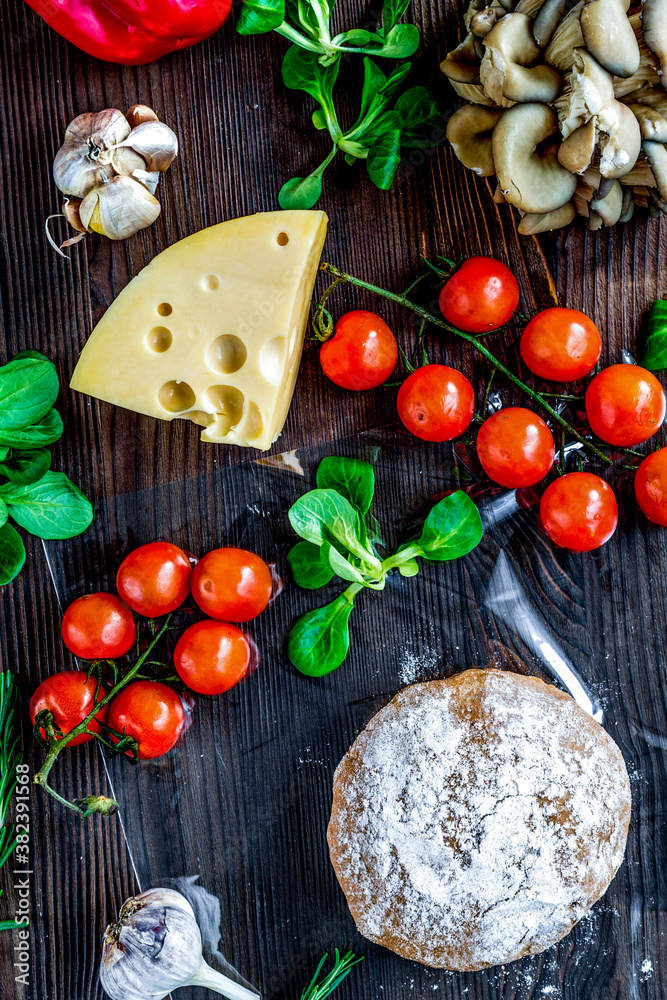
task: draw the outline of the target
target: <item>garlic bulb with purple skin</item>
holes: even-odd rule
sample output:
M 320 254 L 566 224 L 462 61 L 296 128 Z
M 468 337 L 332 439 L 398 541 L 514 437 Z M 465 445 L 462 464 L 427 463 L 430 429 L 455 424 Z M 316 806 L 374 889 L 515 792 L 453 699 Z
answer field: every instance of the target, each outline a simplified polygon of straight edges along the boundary
M 111 1000 L 162 1000 L 170 992 L 181 987 L 192 986 L 204 987 L 231 1000 L 260 1000 L 258 995 L 211 968 L 203 959 L 201 934 L 191 905 L 183 895 L 172 889 L 156 887 L 126 901 L 121 909 L 117 922 L 108 926 L 105 932 L 99 981 Z

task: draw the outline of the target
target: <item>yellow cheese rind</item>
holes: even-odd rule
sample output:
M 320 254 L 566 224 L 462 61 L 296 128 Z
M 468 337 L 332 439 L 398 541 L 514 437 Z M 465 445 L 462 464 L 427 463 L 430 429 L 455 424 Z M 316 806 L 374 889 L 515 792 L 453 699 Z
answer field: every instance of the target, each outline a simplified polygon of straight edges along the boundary
M 103 400 L 161 419 L 188 418 L 204 426 L 202 440 L 268 449 L 281 433 L 290 405 L 299 368 L 312 292 L 327 228 L 326 214 L 313 211 L 291 211 L 259 214 L 218 224 L 188 237 L 162 252 L 123 290 L 94 329 L 83 350 L 70 383 L 72 388 Z

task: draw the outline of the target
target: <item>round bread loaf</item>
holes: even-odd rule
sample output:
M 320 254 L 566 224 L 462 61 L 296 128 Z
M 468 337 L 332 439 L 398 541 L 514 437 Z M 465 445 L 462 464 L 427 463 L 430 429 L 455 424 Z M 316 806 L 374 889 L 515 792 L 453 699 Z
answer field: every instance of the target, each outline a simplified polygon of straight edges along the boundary
M 623 758 L 613 739 L 566 694 L 531 677 L 493 669 L 473 669 L 444 680 L 409 686 L 373 717 L 336 770 L 332 816 L 327 834 L 332 862 L 358 928 L 365 937 L 405 957 L 437 968 L 472 971 L 539 953 L 563 937 L 606 890 L 623 859 L 631 810 L 630 786 Z

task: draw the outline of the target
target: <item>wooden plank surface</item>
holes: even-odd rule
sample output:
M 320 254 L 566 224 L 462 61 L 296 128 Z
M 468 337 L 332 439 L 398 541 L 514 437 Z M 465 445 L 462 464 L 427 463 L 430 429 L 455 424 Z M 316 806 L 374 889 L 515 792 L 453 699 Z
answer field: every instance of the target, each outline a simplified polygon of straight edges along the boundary
M 289 590 L 272 610 L 261 643 L 263 670 L 218 708 L 208 701 L 174 760 L 128 777 L 115 762 L 111 776 L 125 803 L 128 834 L 138 867 L 155 880 L 196 874 L 222 900 L 224 954 L 271 999 L 297 993 L 324 949 L 350 940 L 368 957 L 339 999 L 412 997 L 625 1000 L 667 998 L 664 815 L 666 725 L 664 539 L 632 510 L 630 480 L 619 478 L 623 525 L 604 551 L 582 558 L 552 551 L 527 521 L 495 533 L 470 561 L 394 587 L 392 608 L 364 601 L 350 664 L 324 683 L 304 681 L 289 668 L 281 648 L 287 626 L 307 599 Z M 327 860 L 324 838 L 333 768 L 370 715 L 400 688 L 410 651 L 429 650 L 422 669 L 433 675 L 483 663 L 510 648 L 538 672 L 543 666 L 509 624 L 490 617 L 484 591 L 502 550 L 511 553 L 514 576 L 537 603 L 551 635 L 606 705 L 606 724 L 621 746 L 633 777 L 635 812 L 626 863 L 605 900 L 556 950 L 500 972 L 463 976 L 431 973 L 358 939 Z M 276 36 L 240 39 L 229 22 L 212 40 L 146 67 L 122 68 L 90 60 L 50 31 L 20 0 L 1 0 L 0 197 L 2 362 L 20 349 L 38 348 L 54 359 L 65 386 L 88 332 L 120 290 L 157 252 L 196 229 L 232 217 L 276 208 L 280 183 L 324 158 L 324 139 L 309 126 L 310 102 L 281 86 L 279 71 L 284 42 Z M 420 268 L 420 258 L 445 248 L 494 254 L 511 264 L 520 282 L 524 313 L 559 301 L 588 312 L 606 333 L 604 361 L 619 361 L 623 347 L 633 352 L 644 312 L 657 294 L 666 295 L 664 234 L 658 221 L 644 219 L 593 235 L 580 228 L 538 240 L 517 237 L 509 208 L 493 204 L 488 186 L 460 168 L 449 151 L 441 148 L 385 195 L 341 160 L 328 171 L 322 205 L 332 220 L 324 258 L 385 287 L 402 289 Z M 65 391 L 57 402 L 67 430 L 54 459 L 94 500 L 99 514 L 91 534 L 55 551 L 61 588 L 89 587 L 110 578 L 122 547 L 157 535 L 199 547 L 229 536 L 267 544 L 266 524 L 243 514 L 241 499 L 262 501 L 280 522 L 279 498 L 296 496 L 300 483 L 260 472 L 246 452 L 199 444 L 197 428 L 180 420 L 167 425 Z M 0 994 L 4 1000 L 87 1000 L 101 996 L 96 974 L 102 929 L 137 883 L 119 820 L 77 822 L 34 792 L 33 796 L 32 967 L 30 988 L 14 985 L 11 936 L 0 937 Z M 45 243 L 43 221 L 59 204 L 49 170 L 67 124 L 78 112 L 149 103 L 178 132 L 183 153 L 159 187 L 164 213 L 153 228 L 120 245 L 90 237 L 63 262 Z M 42 677 L 68 663 L 59 638 L 57 598 L 41 545 L 28 538 L 28 565 L 17 582 L 1 590 L 0 667 L 19 671 L 23 706 Z M 314 446 L 305 456 L 315 461 L 318 445 L 356 435 L 374 428 L 397 429 L 393 389 L 355 395 L 339 391 L 322 377 L 312 343 L 307 349 L 292 411 L 276 451 Z M 390 435 L 383 443 L 387 511 L 413 509 L 449 482 L 452 449 L 421 449 Z M 458 5 L 414 0 L 414 18 L 426 36 L 415 74 L 452 98 L 437 69 L 447 45 L 458 37 Z M 101 759 L 85 747 L 60 759 L 57 776 L 66 794 L 108 789 Z M 487 373 L 460 345 L 433 341 L 433 357 L 461 366 L 477 382 Z M 383 311 L 405 345 L 413 334 L 404 313 Z M 2 914 L 13 905 L 11 871 L 0 874 Z M 337 307 L 372 305 L 372 300 L 348 291 L 338 293 Z M 24 741 L 31 764 L 37 762 L 24 713 Z M 286 538 L 284 523 L 269 539 L 279 550 Z M 369 14 L 349 2 L 349 23 Z M 373 436 L 358 440 L 358 450 L 373 446 Z M 640 973 L 647 958 L 655 971 Z

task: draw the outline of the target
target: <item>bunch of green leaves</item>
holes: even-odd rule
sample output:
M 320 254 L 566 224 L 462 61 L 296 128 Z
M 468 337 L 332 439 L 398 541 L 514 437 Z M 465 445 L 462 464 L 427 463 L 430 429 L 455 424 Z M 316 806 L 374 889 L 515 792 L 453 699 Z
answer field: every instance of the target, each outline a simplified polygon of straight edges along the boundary
M 14 675 L 4 670 L 0 675 L 0 868 L 6 864 L 16 847 L 15 825 L 7 822 L 7 817 L 10 800 L 15 790 L 17 782 L 17 767 L 22 761 L 22 755 L 18 748 L 19 738 L 17 723 L 17 689 Z M 18 926 L 13 920 L 0 921 L 0 931 L 13 929 Z
M 282 209 L 311 209 L 322 195 L 322 174 L 340 150 L 349 165 L 365 160 L 369 176 L 380 189 L 389 190 L 401 162 L 401 149 L 433 149 L 443 141 L 442 114 L 435 95 L 422 85 L 405 90 L 405 82 L 412 66 L 405 62 L 386 75 L 370 57 L 400 59 L 412 57 L 420 43 L 420 32 L 414 24 L 399 23 L 409 6 L 409 0 L 384 0 L 381 23 L 371 28 L 352 29 L 333 35 L 330 22 L 335 0 L 244 0 L 237 26 L 241 34 L 257 34 L 275 30 L 293 43 L 286 53 L 282 65 L 282 79 L 289 89 L 304 91 L 320 105 L 313 114 L 313 123 L 318 130 L 329 130 L 333 148 L 323 162 L 306 177 L 295 177 L 285 183 L 278 196 Z M 334 87 L 337 81 L 342 55 L 352 53 L 363 55 L 364 79 L 358 118 L 351 127 L 344 130 L 340 123 L 334 99 Z
M 342 55 L 352 53 L 391 58 L 407 58 L 415 53 L 420 43 L 420 34 L 416 25 L 399 23 L 409 6 L 410 0 L 384 0 L 381 23 L 371 30 L 355 28 L 333 35 L 331 27 L 331 17 L 336 0 L 244 0 L 236 27 L 241 35 L 261 34 L 274 30 L 290 40 L 295 45 L 313 54 L 325 66 L 339 61 Z
M 319 977 L 329 955 L 325 954 L 320 962 L 311 982 L 302 992 L 300 1000 L 323 1000 L 331 995 L 340 984 L 349 974 L 353 966 L 361 962 L 363 958 L 355 958 L 354 952 L 350 951 L 341 956 L 336 948 L 334 966 L 328 974 L 318 983 Z
M 409 63 L 400 64 L 387 76 L 373 60 L 364 57 L 364 76 L 359 115 L 353 125 L 345 131 L 341 128 L 334 101 L 334 86 L 338 77 L 339 62 L 323 67 L 314 54 L 293 46 L 286 53 L 282 67 L 283 80 L 288 88 L 304 90 L 320 104 L 313 116 L 315 127 L 329 132 L 333 147 L 325 160 L 306 177 L 295 177 L 284 184 L 279 194 L 279 204 L 284 209 L 308 209 L 313 207 L 321 196 L 323 173 L 338 152 L 342 152 L 349 166 L 360 160 L 365 161 L 367 172 L 376 186 L 383 190 L 390 189 L 400 165 L 403 149 L 427 149 L 435 147 L 440 141 L 442 115 L 436 96 L 424 86 L 416 86 L 405 90 L 404 85 L 411 68 Z
M 62 420 L 53 406 L 59 390 L 58 376 L 52 363 L 38 352 L 28 351 L 16 356 L 12 361 L 0 368 L 0 586 L 8 583 L 19 573 L 25 562 L 26 554 L 20 535 L 9 522 L 10 517 L 28 532 L 44 539 L 59 539 L 71 537 L 84 531 L 92 521 L 93 513 L 92 505 L 64 474 L 50 471 L 51 455 L 48 447 L 59 439 L 63 432 Z
M 667 300 L 662 299 L 654 302 L 649 315 L 648 331 L 644 347 L 644 353 L 641 359 L 641 365 L 651 371 L 659 371 L 667 369 Z
M 338 668 L 347 656 L 350 644 L 349 621 L 356 595 L 363 589 L 383 590 L 388 576 L 396 569 L 404 577 L 414 577 L 419 571 L 418 558 L 431 562 L 444 562 L 462 557 L 472 550 L 482 538 L 483 530 L 477 507 L 464 492 L 458 491 L 440 501 L 428 514 L 418 540 L 401 545 L 393 555 L 381 559 L 378 553 L 380 537 L 372 506 L 375 487 L 374 469 L 370 464 L 356 459 L 333 457 L 323 460 L 317 470 L 316 489 L 305 494 L 289 510 L 291 526 L 303 540 L 295 545 L 287 557 L 296 584 L 307 589 L 319 589 L 337 577 L 349 583 L 347 589 L 327 605 L 305 614 L 293 625 L 288 638 L 288 655 L 295 666 L 305 675 L 321 677 Z

